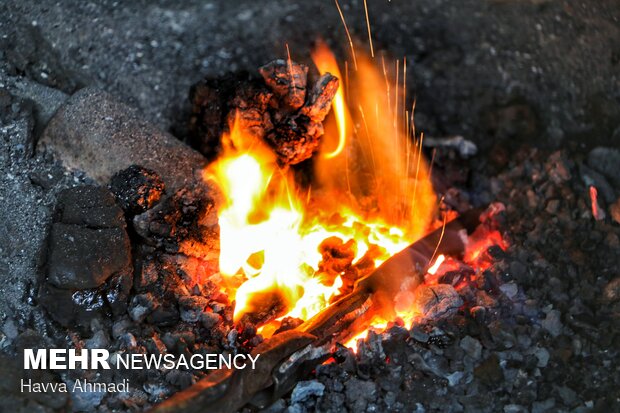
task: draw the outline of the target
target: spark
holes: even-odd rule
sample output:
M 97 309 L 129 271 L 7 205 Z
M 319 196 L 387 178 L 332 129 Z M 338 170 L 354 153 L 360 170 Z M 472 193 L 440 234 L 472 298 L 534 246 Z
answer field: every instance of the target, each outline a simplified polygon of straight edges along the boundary
M 370 25 L 368 9 L 367 4 L 367 0 L 364 0 L 364 6 L 366 19 L 368 35 L 370 48 L 371 53 L 371 57 L 375 58 L 374 57 L 374 50 L 372 40 L 371 30 Z
M 353 62 L 354 62 L 355 70 L 357 70 L 357 62 L 356 58 L 355 51 L 352 39 L 343 13 L 338 2 L 338 0 L 334 0 L 338 11 L 342 21 L 348 40 L 351 50 Z
M 444 211 L 443 218 L 443 220 L 442 229 L 439 240 L 437 244 L 429 262 L 433 262 L 443 239 L 443 237 L 445 233 L 446 224 L 447 220 L 447 215 Z M 443 196 L 440 202 L 440 204 L 443 200 Z
M 417 156 L 417 161 L 415 177 L 414 188 L 413 199 L 411 211 L 411 219 L 414 215 L 415 211 L 417 190 L 419 174 L 420 166 L 420 159 L 422 155 L 422 148 L 424 136 L 423 132 L 420 137 L 419 144 L 419 146 Z

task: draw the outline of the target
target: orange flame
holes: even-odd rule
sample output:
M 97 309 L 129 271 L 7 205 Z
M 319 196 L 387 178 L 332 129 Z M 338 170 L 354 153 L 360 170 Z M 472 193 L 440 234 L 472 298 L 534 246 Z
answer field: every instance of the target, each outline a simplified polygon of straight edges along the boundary
M 341 79 L 338 89 L 332 103 L 332 107 L 336 118 L 338 131 L 338 141 L 337 146 L 332 152 L 326 153 L 322 156 L 329 159 L 340 155 L 345 147 L 347 136 L 347 119 L 351 120 L 345 102 L 343 77 L 340 72 L 336 59 L 324 42 L 319 40 L 312 54 L 312 58 L 321 75 L 329 73 Z

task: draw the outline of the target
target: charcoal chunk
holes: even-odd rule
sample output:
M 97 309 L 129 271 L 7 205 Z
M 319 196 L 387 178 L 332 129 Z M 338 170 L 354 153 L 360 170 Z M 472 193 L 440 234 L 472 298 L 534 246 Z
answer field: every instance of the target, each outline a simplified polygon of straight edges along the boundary
M 179 320 L 179 311 L 174 307 L 170 305 L 163 305 L 158 307 L 148 316 L 147 320 L 151 323 L 160 326 L 172 326 L 178 324 Z
M 160 199 L 165 188 L 164 182 L 157 173 L 149 169 L 136 165 L 131 165 L 130 167 L 118 172 L 111 178 L 110 185 L 110 189 L 125 212 L 131 215 L 135 215 L 143 212 L 153 207 Z
M 107 283 L 107 287 L 105 290 L 105 299 L 113 314 L 117 316 L 126 312 L 128 299 L 132 284 L 132 279 L 131 274 L 120 272 L 110 278 Z
M 443 284 L 428 286 L 423 286 L 417 289 L 415 293 L 415 301 L 418 308 L 424 318 L 430 320 L 437 320 L 450 317 L 456 313 L 459 307 L 463 304 L 463 300 L 451 285 Z
M 114 196 L 104 187 L 82 186 L 68 189 L 60 193 L 55 216 L 48 239 L 47 264 L 47 276 L 39 292 L 40 302 L 54 320 L 66 327 L 75 326 L 88 327 L 92 319 L 99 316 L 120 315 L 126 311 L 128 298 L 133 281 L 133 274 L 130 243 L 122 210 L 115 202 Z
M 614 185 L 618 189 L 620 189 L 620 152 L 618 149 L 605 147 L 596 147 L 588 155 L 587 163 L 590 167 L 607 177 Z
M 303 105 L 306 98 L 306 88 L 308 68 L 304 65 L 293 62 L 291 60 L 277 59 L 260 68 L 259 71 L 265 82 L 280 100 L 282 106 L 287 110 L 294 110 L 298 109 Z
M 57 205 L 58 217 L 58 221 L 68 224 L 80 225 L 97 228 L 125 227 L 122 210 L 116 204 L 114 197 L 106 188 L 95 186 L 79 186 L 63 190 L 59 195 Z
M 76 327 L 87 328 L 91 325 L 91 321 L 96 318 L 109 316 L 111 313 L 117 315 L 125 312 L 130 288 L 131 278 L 125 274 L 118 274 L 99 287 L 90 289 L 72 289 L 58 288 L 49 283 L 43 283 L 39 293 L 39 300 L 41 304 L 47 311 L 53 320 L 65 327 Z
M 208 304 L 208 300 L 206 298 L 198 296 L 187 296 L 179 299 L 180 313 L 182 320 L 188 322 L 197 322 Z
M 45 307 L 51 318 L 60 324 L 66 327 L 78 325 L 87 325 L 91 319 L 101 314 L 104 303 L 103 297 L 94 290 L 89 290 L 77 291 L 58 288 L 49 284 L 44 284 L 40 292 L 40 302 Z
M 308 95 L 307 102 L 300 112 L 316 122 L 322 122 L 325 118 L 330 110 L 332 101 L 338 89 L 340 83 L 338 78 L 329 73 L 325 73 L 317 81 Z
M 125 231 L 121 228 L 104 228 L 94 229 L 86 227 L 61 223 L 55 223 L 52 227 L 50 239 L 50 245 L 48 281 L 58 288 L 73 289 L 85 289 L 98 287 L 115 273 L 121 271 L 128 272 L 131 264 L 129 239 Z
M 297 164 L 311 157 L 318 148 L 320 144 L 320 138 L 323 134 L 323 128 L 322 124 L 314 122 L 308 117 L 304 115 L 300 115 L 296 117 L 291 117 L 276 126 L 274 130 L 267 134 L 265 138 L 267 142 L 278 156 L 281 163 L 287 165 L 292 165 Z
M 133 217 L 133 226 L 137 233 L 148 243 L 172 253 L 182 252 L 188 255 L 199 256 L 204 259 L 216 258 L 219 251 L 219 228 L 215 211 L 216 200 L 202 188 L 196 187 L 192 188 L 183 188 L 152 209 Z

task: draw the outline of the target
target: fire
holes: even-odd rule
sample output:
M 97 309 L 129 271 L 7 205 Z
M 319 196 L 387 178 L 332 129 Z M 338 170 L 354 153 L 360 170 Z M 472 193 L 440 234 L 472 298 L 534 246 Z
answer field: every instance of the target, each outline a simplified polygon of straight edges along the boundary
M 333 115 L 328 119 L 320 153 L 314 157 L 315 179 L 309 188 L 302 188 L 295 181 L 292 172 L 279 166 L 271 149 L 257 138 L 243 130 L 236 121 L 231 124 L 229 133 L 222 137 L 223 150 L 219 158 L 204 171 L 204 178 L 215 182 L 226 199 L 218 214 L 220 229 L 220 272 L 226 281 L 228 293 L 236 300 L 234 319 L 239 322 L 245 316 L 255 316 L 259 325 L 288 316 L 306 320 L 325 308 L 352 283 L 345 284 L 346 270 L 324 268 L 325 243 L 333 242 L 353 255 L 347 265 L 365 264 L 375 267 L 428 231 L 436 211 L 436 199 L 429 177 L 427 163 L 422 159 L 420 142 L 412 142 L 411 131 L 406 129 L 404 100 L 397 85 L 369 59 L 360 56 L 357 70 L 344 78 L 332 53 L 321 42 L 312 56 L 320 73 L 330 72 L 342 80 L 333 103 Z M 356 91 L 348 97 L 344 90 Z

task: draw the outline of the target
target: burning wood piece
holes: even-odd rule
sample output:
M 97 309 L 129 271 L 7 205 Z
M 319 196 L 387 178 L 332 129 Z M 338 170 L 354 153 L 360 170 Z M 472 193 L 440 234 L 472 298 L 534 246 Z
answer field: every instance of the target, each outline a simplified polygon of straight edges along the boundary
M 266 141 L 278 156 L 280 163 L 284 165 L 293 165 L 310 158 L 318 148 L 323 131 L 322 123 L 330 109 L 331 102 L 338 88 L 339 80 L 329 73 L 324 74 L 309 89 L 308 84 L 308 67 L 288 60 L 279 59 L 260 68 L 261 80 L 251 78 L 245 74 L 229 75 L 220 79 L 206 79 L 193 86 L 190 92 L 190 99 L 193 107 L 190 122 L 191 143 L 209 158 L 215 157 L 221 149 L 219 137 L 235 121 L 243 132 Z
M 248 373 L 248 370 L 220 370 L 202 380 L 187 390 L 179 392 L 152 410 L 156 413 L 172 412 L 187 413 L 200 411 L 209 405 L 210 411 L 219 412 L 234 411 L 249 402 L 258 407 L 265 407 L 293 388 L 297 381 L 330 356 L 332 349 L 338 341 L 344 340 L 368 327 L 370 310 L 377 311 L 385 305 L 394 305 L 393 299 L 405 281 L 410 285 L 418 286 L 435 252 L 455 255 L 464 254 L 462 231 L 472 233 L 479 223 L 480 210 L 472 210 L 446 225 L 445 229 L 438 229 L 387 260 L 374 272 L 357 283 L 353 292 L 341 299 L 295 329 L 276 334 L 254 349 L 253 353 L 260 353 L 265 360 L 261 368 Z M 247 380 L 251 373 L 251 382 Z
M 289 317 L 285 317 L 281 322 L 280 327 L 274 332 L 274 336 L 275 335 L 281 332 L 290 330 L 296 328 L 300 325 L 303 324 L 303 320 L 297 318 Z
M 341 273 L 350 267 L 356 255 L 355 241 L 352 239 L 345 243 L 343 242 L 341 238 L 333 236 L 326 239 L 319 245 L 319 251 L 321 254 L 323 259 L 319 264 L 319 270 L 326 272 L 331 275 L 335 276 Z
M 339 79 L 329 73 L 326 73 L 320 77 L 310 92 L 306 104 L 300 111 L 301 114 L 307 116 L 316 123 L 322 122 L 330 111 L 332 100 L 336 93 L 339 85 Z
M 298 109 L 304 104 L 306 97 L 306 88 L 308 68 L 306 66 L 287 60 L 277 59 L 258 69 L 268 87 L 272 90 L 279 101 L 279 106 L 284 110 L 288 110 L 293 111 Z
M 256 362 L 255 369 L 238 370 L 226 369 L 218 370 L 184 391 L 180 392 L 157 406 L 151 411 L 155 413 L 182 412 L 188 413 L 201 412 L 207 407 L 210 412 L 216 413 L 220 412 L 224 413 L 236 411 L 251 400 L 258 393 L 265 388 L 273 384 L 272 379 L 272 373 L 277 366 L 291 354 L 306 346 L 316 338 L 312 335 L 295 330 L 290 330 L 277 335 L 256 347 L 252 352 L 253 357 L 260 354 Z

